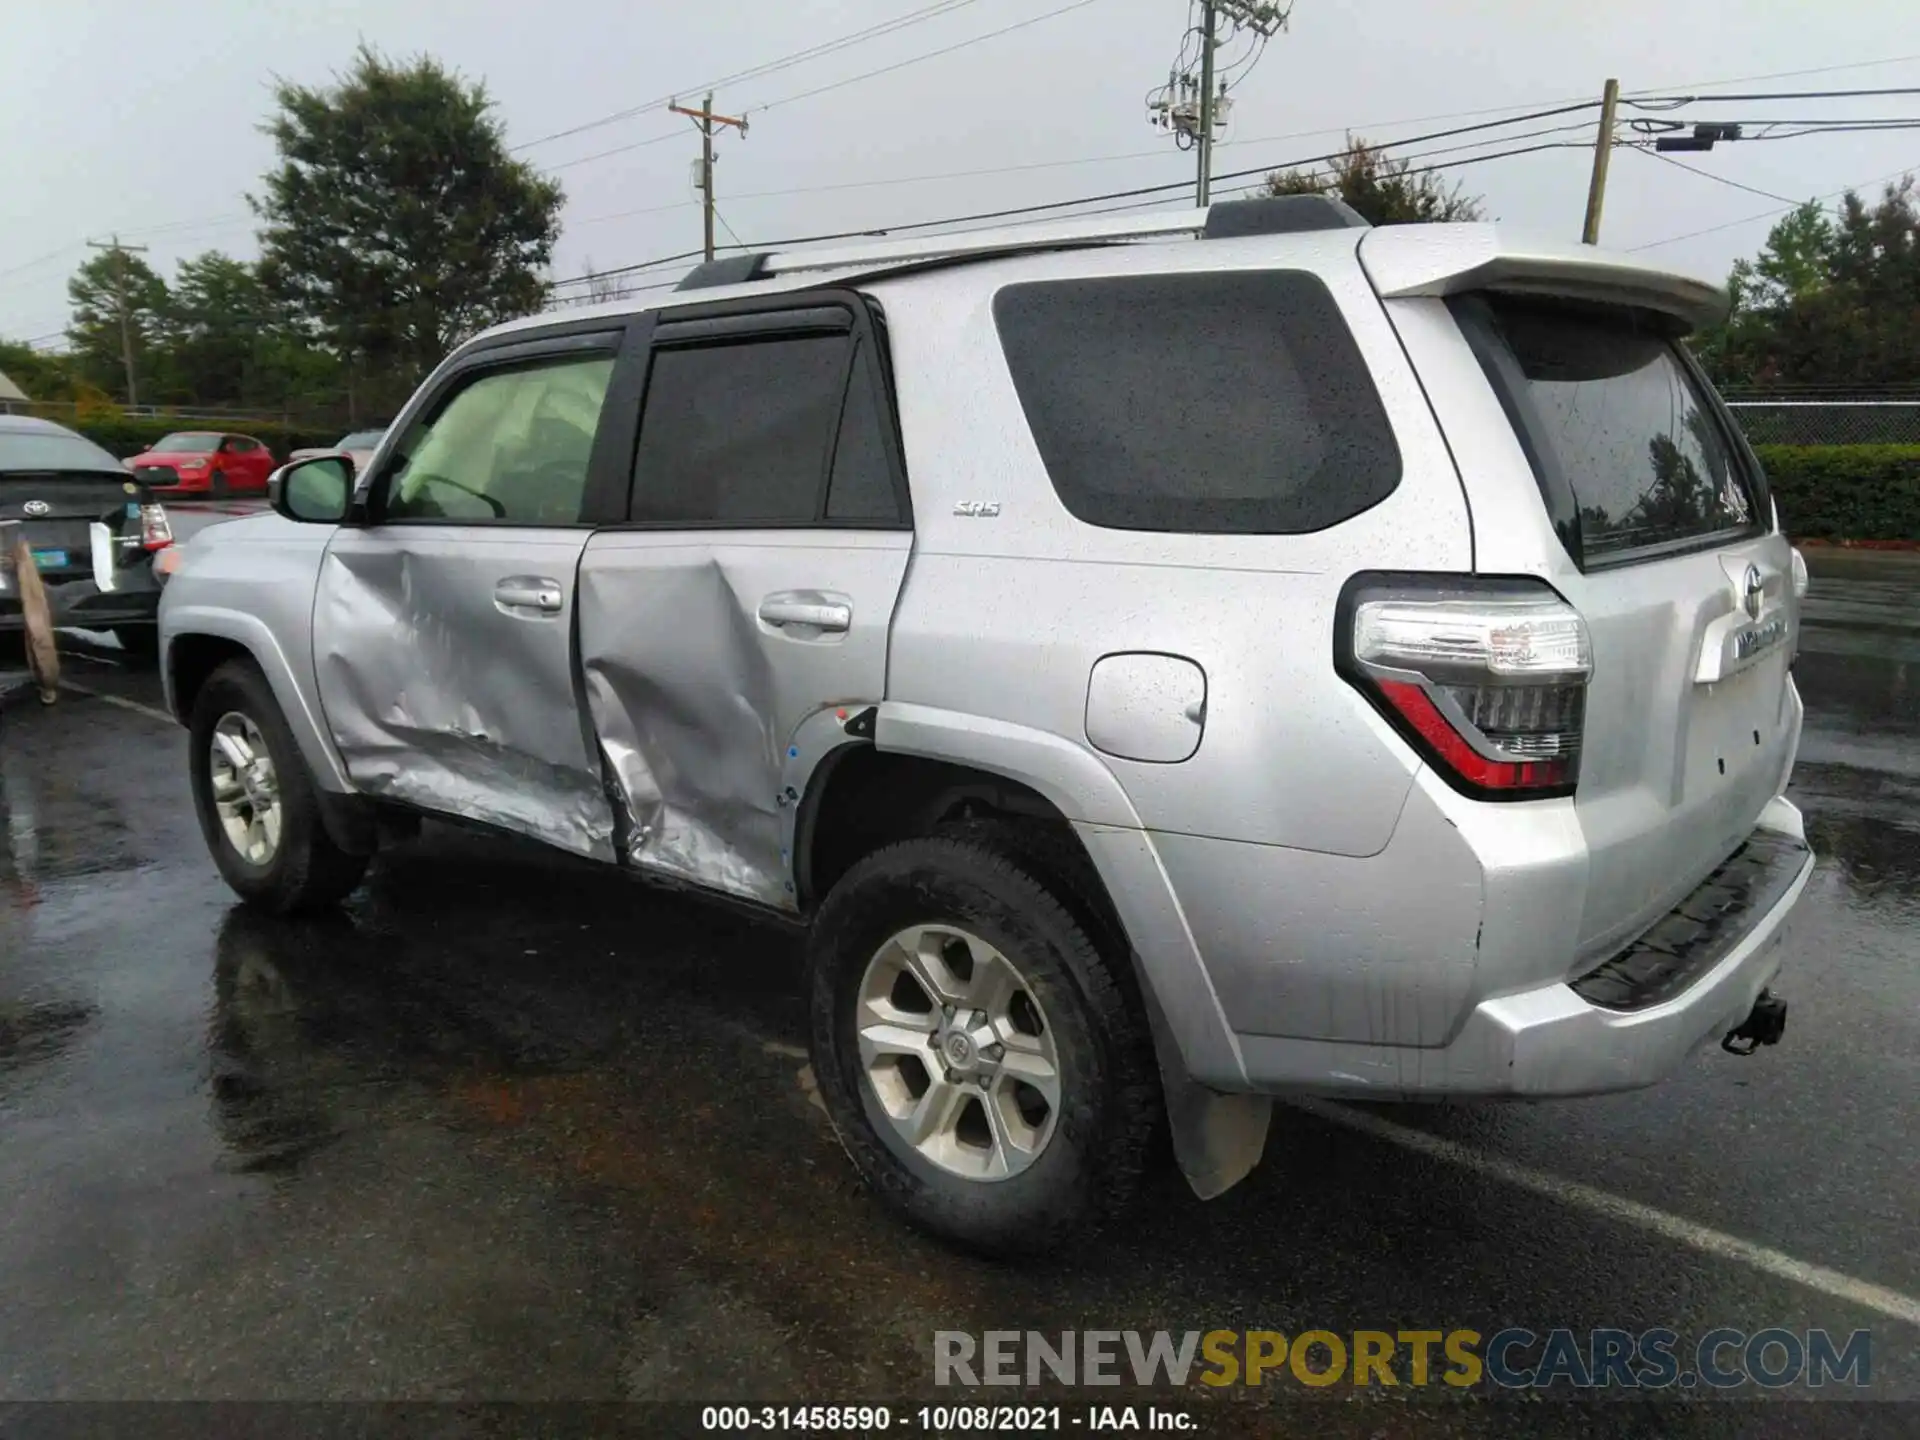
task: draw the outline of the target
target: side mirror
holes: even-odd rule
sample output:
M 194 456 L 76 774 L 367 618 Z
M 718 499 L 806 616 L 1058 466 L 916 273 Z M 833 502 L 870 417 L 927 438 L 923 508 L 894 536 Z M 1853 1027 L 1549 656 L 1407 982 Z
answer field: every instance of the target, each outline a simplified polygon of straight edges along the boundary
M 339 523 L 345 519 L 353 491 L 355 472 L 352 460 L 345 455 L 326 455 L 291 463 L 274 472 L 269 478 L 268 499 L 273 509 L 287 518 L 306 523 Z

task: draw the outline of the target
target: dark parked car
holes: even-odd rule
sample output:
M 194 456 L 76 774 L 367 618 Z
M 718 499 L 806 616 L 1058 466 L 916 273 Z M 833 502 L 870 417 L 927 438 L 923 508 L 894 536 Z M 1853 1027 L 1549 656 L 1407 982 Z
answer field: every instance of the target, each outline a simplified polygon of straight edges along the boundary
M 0 520 L 19 521 L 19 531 L 6 527 L 8 534 L 23 533 L 42 581 L 54 625 L 111 631 L 127 650 L 144 654 L 153 651 L 160 584 L 153 572 L 154 554 L 174 542 L 165 512 L 146 486 L 109 452 L 57 423 L 31 417 L 0 415 Z M 19 632 L 24 626 L 18 579 L 8 571 L 0 571 L 0 633 Z

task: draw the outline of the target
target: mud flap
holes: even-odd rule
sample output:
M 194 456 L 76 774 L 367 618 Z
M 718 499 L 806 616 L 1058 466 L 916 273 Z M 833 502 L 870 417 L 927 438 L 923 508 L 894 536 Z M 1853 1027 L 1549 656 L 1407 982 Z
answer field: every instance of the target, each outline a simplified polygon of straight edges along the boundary
M 1152 988 L 1141 975 L 1139 984 L 1149 1015 L 1163 1087 L 1171 1137 L 1177 1163 L 1196 1196 L 1204 1201 L 1216 1198 L 1244 1180 L 1263 1157 L 1273 1102 L 1266 1096 L 1222 1093 L 1199 1084 L 1189 1076 L 1178 1046 Z

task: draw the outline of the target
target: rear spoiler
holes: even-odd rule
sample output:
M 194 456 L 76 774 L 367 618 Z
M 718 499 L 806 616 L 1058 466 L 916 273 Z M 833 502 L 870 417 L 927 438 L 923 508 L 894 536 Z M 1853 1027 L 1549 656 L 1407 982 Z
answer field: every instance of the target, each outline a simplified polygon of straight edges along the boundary
M 1378 227 L 1363 234 L 1357 253 L 1370 280 L 1382 299 L 1445 296 L 1478 289 L 1537 294 L 1638 306 L 1674 316 L 1696 331 L 1724 320 L 1730 308 L 1729 295 L 1719 286 L 1694 276 L 1649 265 L 1626 255 L 1579 244 L 1508 240 L 1494 224 L 1451 224 Z

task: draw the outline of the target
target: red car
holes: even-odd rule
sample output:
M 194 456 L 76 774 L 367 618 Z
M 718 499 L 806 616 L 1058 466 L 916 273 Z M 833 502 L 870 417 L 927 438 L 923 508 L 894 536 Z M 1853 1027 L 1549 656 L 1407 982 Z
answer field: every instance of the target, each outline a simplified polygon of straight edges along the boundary
M 248 436 L 218 432 L 180 432 L 166 436 L 147 451 L 127 461 L 137 477 L 158 494 L 177 496 L 203 494 L 216 499 L 238 493 L 263 494 L 276 462 L 265 444 Z

